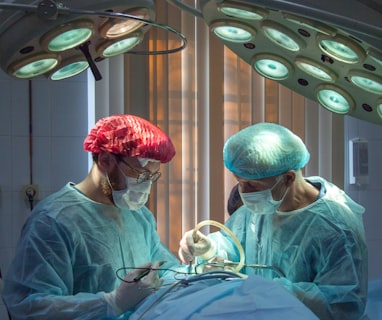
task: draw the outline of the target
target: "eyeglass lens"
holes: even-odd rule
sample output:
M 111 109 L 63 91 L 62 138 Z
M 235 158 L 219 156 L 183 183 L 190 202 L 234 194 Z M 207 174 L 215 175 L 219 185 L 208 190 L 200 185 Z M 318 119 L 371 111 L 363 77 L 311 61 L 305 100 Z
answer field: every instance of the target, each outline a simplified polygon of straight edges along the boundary
M 123 159 L 120 159 L 121 161 L 131 169 L 137 173 L 138 173 L 137 180 L 137 182 L 138 184 L 148 180 L 151 180 L 152 183 L 155 183 L 161 176 L 161 172 L 157 171 L 159 172 L 152 173 L 148 171 L 147 170 L 142 172 L 133 167 Z

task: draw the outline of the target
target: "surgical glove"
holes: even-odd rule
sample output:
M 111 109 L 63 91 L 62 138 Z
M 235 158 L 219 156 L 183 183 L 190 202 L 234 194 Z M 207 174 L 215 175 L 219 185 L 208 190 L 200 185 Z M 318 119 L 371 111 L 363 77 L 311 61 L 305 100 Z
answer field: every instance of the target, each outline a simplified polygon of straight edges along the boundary
M 199 231 L 195 232 L 194 230 L 190 230 L 185 233 L 180 242 L 180 247 L 178 253 L 180 259 L 182 263 L 187 264 L 193 260 L 195 256 L 200 256 L 200 258 L 204 260 L 208 260 L 215 256 L 216 251 L 216 247 L 215 242 L 207 237 Z
M 117 314 L 121 314 L 136 307 L 141 301 L 161 286 L 163 279 L 159 279 L 157 275 L 157 271 L 151 269 L 157 269 L 160 264 L 161 263 L 157 262 L 155 264 L 147 263 L 130 272 L 125 276 L 124 280 L 117 289 L 109 293 L 105 293 L 104 296 L 107 303 L 114 309 Z M 149 272 L 141 279 L 142 275 L 145 271 Z

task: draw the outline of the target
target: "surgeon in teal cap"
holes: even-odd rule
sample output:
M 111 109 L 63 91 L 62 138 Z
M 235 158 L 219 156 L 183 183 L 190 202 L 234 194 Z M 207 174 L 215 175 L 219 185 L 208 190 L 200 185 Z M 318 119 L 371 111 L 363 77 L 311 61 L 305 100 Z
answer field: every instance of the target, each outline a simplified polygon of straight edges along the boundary
M 223 151 L 224 164 L 237 180 L 243 205 L 225 223 L 241 243 L 245 253 L 245 266 L 240 272 L 248 274 L 258 274 L 264 277 L 278 282 L 298 298 L 321 319 L 363 319 L 366 301 L 368 277 L 367 250 L 362 219 L 364 208 L 355 202 L 339 188 L 330 182 L 318 176 L 304 177 L 301 169 L 308 163 L 310 155 L 302 140 L 287 128 L 274 123 L 257 123 L 246 128 L 233 135 L 226 141 Z M 191 262 L 196 255 L 202 261 L 220 260 L 238 262 L 240 257 L 232 238 L 222 231 L 205 235 L 198 231 L 197 236 L 192 230 L 185 233 L 180 243 L 179 256 L 183 263 Z

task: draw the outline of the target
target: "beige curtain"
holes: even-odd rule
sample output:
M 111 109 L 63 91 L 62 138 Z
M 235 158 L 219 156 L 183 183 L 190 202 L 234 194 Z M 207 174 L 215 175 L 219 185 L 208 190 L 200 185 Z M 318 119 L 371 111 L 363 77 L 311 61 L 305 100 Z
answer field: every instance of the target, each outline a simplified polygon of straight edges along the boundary
M 110 60 L 109 64 L 119 66 L 113 70 L 124 70 L 124 80 L 121 85 L 123 90 L 115 90 L 116 81 L 108 79 L 97 85 L 122 92 L 120 99 L 124 102 L 124 113 L 133 113 L 147 118 L 169 133 L 177 149 L 177 154 L 171 164 L 161 166 L 163 176 L 158 182 L 150 198 L 149 207 L 156 216 L 158 223 L 158 230 L 164 243 L 175 253 L 183 232 L 192 228 L 199 222 L 208 219 L 224 222 L 227 218 L 226 204 L 229 193 L 235 182 L 233 178 L 223 165 L 222 151 L 225 140 L 232 134 L 253 123 L 261 121 L 277 122 L 288 127 L 300 136 L 306 143 L 311 153 L 311 160 L 305 171 L 305 175 L 320 175 L 343 186 L 343 118 L 330 113 L 316 103 L 308 100 L 273 81 L 261 77 L 246 63 L 225 47 L 208 29 L 204 21 L 179 10 L 163 1 L 157 1 L 157 21 L 170 26 L 186 35 L 188 40 L 186 49 L 180 52 L 167 55 L 126 55 L 122 64 L 119 60 Z M 179 41 L 176 37 L 157 28 L 151 28 L 147 37 L 146 49 L 151 51 L 169 49 L 179 46 Z M 120 73 L 116 72 L 119 80 Z

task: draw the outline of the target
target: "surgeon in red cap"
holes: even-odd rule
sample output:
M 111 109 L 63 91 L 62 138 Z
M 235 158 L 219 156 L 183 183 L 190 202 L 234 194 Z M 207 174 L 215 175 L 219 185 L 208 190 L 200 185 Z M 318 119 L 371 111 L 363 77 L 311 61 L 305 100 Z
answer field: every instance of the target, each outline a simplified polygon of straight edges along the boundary
M 101 319 L 128 316 L 141 301 L 161 285 L 163 273 L 156 270 L 164 261 L 170 265 L 178 265 L 179 261 L 161 242 L 156 230 L 156 223 L 153 215 L 145 205 L 149 196 L 151 187 L 161 176 L 160 165 L 167 163 L 175 156 L 174 146 L 167 134 L 156 126 L 144 119 L 136 116 L 123 114 L 110 116 L 99 120 L 84 141 L 84 149 L 92 153 L 93 165 L 89 173 L 84 180 L 77 184 L 70 182 L 60 190 L 41 201 L 35 208 L 24 226 L 14 259 L 4 280 L 3 297 L 13 319 L 56 319 Z M 116 272 L 122 268 L 118 277 Z

